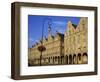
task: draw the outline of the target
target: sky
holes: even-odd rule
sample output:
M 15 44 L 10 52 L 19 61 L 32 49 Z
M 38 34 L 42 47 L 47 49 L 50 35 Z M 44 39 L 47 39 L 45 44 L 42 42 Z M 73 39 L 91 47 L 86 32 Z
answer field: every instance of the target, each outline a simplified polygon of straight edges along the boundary
M 43 15 L 45 16 L 37 15 L 28 15 L 28 48 L 31 48 L 32 46 L 33 45 L 41 39 L 42 35 L 42 28 L 44 28 L 43 32 L 43 36 L 46 36 L 47 38 L 48 32 L 48 25 L 49 27 L 48 23 L 49 23 L 51 27 L 52 35 L 55 35 L 56 31 L 57 31 L 64 34 L 65 30 L 66 32 L 68 20 L 69 21 L 73 22 L 72 23 L 77 25 L 79 23 L 80 19 L 80 17 L 71 17 L 67 16 L 69 17 L 63 16 L 47 16 Z

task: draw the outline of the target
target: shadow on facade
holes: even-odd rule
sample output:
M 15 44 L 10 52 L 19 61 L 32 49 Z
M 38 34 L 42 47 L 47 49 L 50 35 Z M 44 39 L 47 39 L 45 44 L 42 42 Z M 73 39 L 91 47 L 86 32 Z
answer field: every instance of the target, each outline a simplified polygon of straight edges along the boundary
M 47 65 L 65 65 L 68 64 L 68 65 L 75 64 L 77 65 L 77 64 L 88 64 L 88 56 L 87 53 L 83 53 L 83 54 L 79 53 L 78 54 L 73 54 L 73 55 L 71 54 L 68 56 L 68 55 L 65 55 L 65 56 L 55 56 L 56 57 L 42 58 L 42 60 L 41 61 L 43 61 L 41 63 L 42 66 L 45 66 L 45 65 L 47 66 Z M 40 59 L 35 59 L 33 61 L 31 60 L 30 63 L 28 63 L 28 66 L 40 66 Z M 38 62 L 37 61 L 38 61 Z M 37 63 L 36 62 L 37 62 Z

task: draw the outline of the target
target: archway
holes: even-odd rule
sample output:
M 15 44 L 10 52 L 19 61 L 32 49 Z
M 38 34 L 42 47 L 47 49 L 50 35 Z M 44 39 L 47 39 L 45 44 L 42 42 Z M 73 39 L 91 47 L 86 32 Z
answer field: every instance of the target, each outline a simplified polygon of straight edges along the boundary
M 60 57 L 58 55 L 58 64 L 60 64 Z
M 65 63 L 68 64 L 68 56 L 66 54 L 65 59 Z
M 87 53 L 83 53 L 83 57 L 82 57 L 84 65 L 85 64 L 89 63 L 88 62 L 88 57 Z
M 48 63 L 50 64 L 50 56 L 48 59 Z
M 53 65 L 55 62 L 55 57 L 53 57 Z
M 72 55 L 70 53 L 69 58 L 69 64 L 72 64 Z
M 50 58 L 50 63 L 53 64 L 53 57 Z
M 64 56 L 61 56 L 61 64 L 64 64 Z
M 55 61 L 53 62 L 57 64 L 58 63 L 58 59 L 56 55 L 55 57 Z
M 81 53 L 78 53 L 78 59 L 77 59 L 79 64 L 83 62 L 80 60 L 82 60 L 81 57 Z
M 75 53 L 73 56 L 73 64 L 76 64 L 77 62 L 77 58 Z

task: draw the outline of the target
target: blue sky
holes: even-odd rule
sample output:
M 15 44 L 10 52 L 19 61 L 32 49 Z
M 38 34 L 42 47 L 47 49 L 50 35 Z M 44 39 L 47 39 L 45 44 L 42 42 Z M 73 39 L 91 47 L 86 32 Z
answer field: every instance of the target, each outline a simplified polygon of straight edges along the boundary
M 57 31 L 64 34 L 65 30 L 66 30 L 68 21 L 71 21 L 72 23 L 77 25 L 79 22 L 80 18 L 78 17 L 73 17 L 59 16 L 48 16 L 34 15 L 28 15 L 28 47 L 31 48 L 33 44 L 34 44 L 40 40 L 42 35 L 42 28 L 44 28 L 44 34 L 43 35 L 47 37 L 48 33 L 48 23 L 50 23 L 52 32 L 52 34 L 53 36 L 56 32 Z

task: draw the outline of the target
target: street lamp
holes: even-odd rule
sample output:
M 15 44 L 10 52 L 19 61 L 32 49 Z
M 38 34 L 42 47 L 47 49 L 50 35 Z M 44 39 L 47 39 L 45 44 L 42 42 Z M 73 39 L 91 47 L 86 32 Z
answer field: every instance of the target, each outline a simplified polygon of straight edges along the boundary
M 42 64 L 42 52 L 46 50 L 46 48 L 43 44 L 43 40 L 44 30 L 44 25 L 46 20 L 47 20 L 51 21 L 51 19 L 46 19 L 43 21 L 42 34 L 42 39 L 41 44 L 42 45 L 38 46 L 38 50 L 40 51 L 40 67 Z
M 41 60 L 42 62 L 42 52 L 46 50 L 45 46 L 42 44 L 38 47 L 38 51 L 39 50 L 41 54 L 40 55 L 40 67 L 42 65 Z

